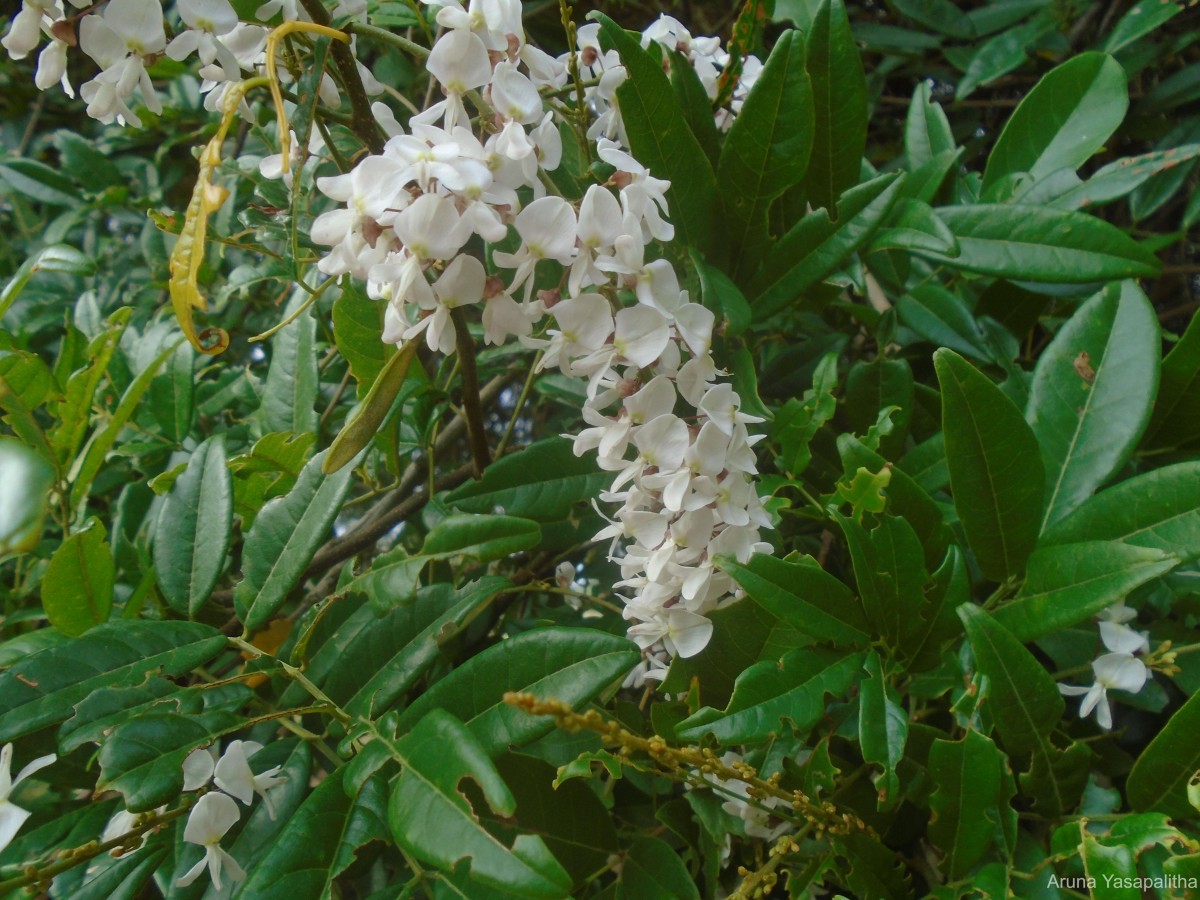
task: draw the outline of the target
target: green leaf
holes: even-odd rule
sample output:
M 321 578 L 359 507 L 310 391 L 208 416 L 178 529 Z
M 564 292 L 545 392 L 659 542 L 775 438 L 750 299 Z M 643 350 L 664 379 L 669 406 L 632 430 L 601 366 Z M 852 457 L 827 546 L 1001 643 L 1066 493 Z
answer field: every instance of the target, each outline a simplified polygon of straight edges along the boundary
M 1107 35 L 1099 48 L 1108 53 L 1115 53 L 1153 31 L 1170 20 L 1183 9 L 1183 5 L 1175 0 L 1159 0 L 1159 2 L 1146 2 L 1134 4 L 1122 17 Z
M 755 603 L 798 631 L 815 639 L 851 647 L 865 647 L 870 641 L 869 625 L 860 603 L 851 590 L 839 580 L 823 571 L 818 563 L 810 557 L 793 558 L 785 560 L 757 553 L 744 566 L 729 555 L 716 558 L 717 567 L 731 576 Z
M 181 688 L 166 678 L 151 674 L 141 684 L 116 686 L 99 688 L 75 705 L 74 715 L 60 726 L 57 737 L 60 752 L 66 754 L 87 743 L 102 744 L 112 729 L 123 722 L 157 707 L 159 712 L 198 712 L 202 704 L 197 692 Z
M 1158 383 L 1160 334 L 1156 314 L 1147 297 L 1135 283 L 1129 282 L 1104 290 L 1079 308 L 1040 356 L 1034 372 L 1026 416 L 1038 439 L 1047 478 L 1043 530 L 1078 507 L 1129 458 L 1148 422 Z
M 1135 763 L 1127 781 L 1126 790 L 1129 803 L 1135 810 L 1160 812 L 1172 817 L 1190 819 L 1196 814 L 1188 799 L 1187 786 L 1189 780 L 1200 767 L 1200 743 L 1195 740 L 1200 727 L 1200 692 L 1193 694 L 1171 717 L 1145 748 Z
M 540 441 L 519 452 L 503 457 L 487 468 L 481 480 L 468 482 L 444 495 L 443 499 L 448 507 L 466 512 L 507 514 L 544 523 L 560 521 L 571 515 L 577 504 L 585 504 L 611 483 L 611 475 L 597 470 L 593 460 L 574 456 L 570 441 L 556 437 Z
M 995 806 L 1001 783 L 1001 772 L 1005 762 L 1003 755 L 988 737 L 969 729 L 961 741 L 934 740 L 929 753 L 929 774 L 937 787 L 929 801 L 932 814 L 929 830 L 930 841 L 945 854 L 944 870 L 951 880 L 963 879 L 984 857 L 993 842 L 994 824 L 984 813 Z
M 955 237 L 927 203 L 917 200 L 903 197 L 898 200 L 885 226 L 880 228 L 872 237 L 868 252 L 890 249 L 914 251 L 923 250 L 953 256 L 959 254 Z
M 370 445 L 395 407 L 395 401 L 403 387 L 418 346 L 418 341 L 409 341 L 403 349 L 391 356 L 379 371 L 362 402 L 351 414 L 348 420 L 334 440 L 327 455 L 323 470 L 327 475 L 337 472 L 352 461 L 365 448 Z
M 115 443 L 119 434 L 133 415 L 158 370 L 172 356 L 183 339 L 166 346 L 137 376 L 124 392 L 108 423 L 94 433 L 84 451 L 76 460 L 69 477 L 72 482 L 71 505 L 78 508 L 85 502 L 93 481 L 103 465 L 106 456 Z
M 465 859 L 472 880 L 520 898 L 562 900 L 571 890 L 571 877 L 554 858 L 540 837 L 521 833 L 509 847 L 484 829 L 459 786 L 465 778 L 476 782 L 489 808 L 501 816 L 512 816 L 517 810 L 515 799 L 474 734 L 447 712 L 435 709 L 423 717 L 411 733 L 389 748 L 404 766 L 395 783 L 388 806 L 388 820 L 394 838 L 403 849 L 421 861 L 451 872 Z
M 422 556 L 431 559 L 443 559 L 460 556 L 470 557 L 482 562 L 500 559 L 519 551 L 531 549 L 540 543 L 541 531 L 537 522 L 512 516 L 467 514 L 452 514 L 439 522 L 427 535 L 422 548 Z
M 983 362 L 991 362 L 992 353 L 978 320 L 966 303 L 960 296 L 935 283 L 925 283 L 916 286 L 897 302 L 897 311 L 902 324 L 930 343 Z
M 709 252 L 715 249 L 718 198 L 716 180 L 711 164 L 689 126 L 661 64 L 640 46 L 640 42 L 601 13 L 593 12 L 588 17 L 599 22 L 605 42 L 617 51 L 630 77 L 617 89 L 617 97 L 633 156 L 658 177 L 671 181 L 667 196 L 677 240 L 688 246 Z
M 723 271 L 706 263 L 694 249 L 689 252 L 691 262 L 699 277 L 704 305 L 717 314 L 723 315 L 726 321 L 724 332 L 734 337 L 740 334 L 751 324 L 752 312 L 743 292 Z
M 915 171 L 947 153 L 953 154 L 957 147 L 946 114 L 940 105 L 931 99 L 931 85 L 923 80 L 916 88 L 909 106 L 905 127 L 905 154 L 909 169 Z
M 1125 72 L 1116 60 L 1104 53 L 1088 52 L 1074 57 L 1047 73 L 1023 99 L 1006 124 L 989 157 L 981 189 L 982 194 L 1010 174 L 1027 173 L 1034 181 L 1060 169 L 1076 170 L 1105 144 L 1121 123 L 1129 106 Z
M 348 796 L 344 766 L 322 781 L 287 821 L 261 859 L 249 871 L 249 877 L 234 896 L 267 900 L 299 900 L 332 896 L 334 880 L 352 864 L 359 849 L 372 841 L 386 841 L 388 834 L 386 818 L 387 790 L 382 779 L 369 779 L 355 797 Z M 256 754 L 251 759 L 252 769 L 257 758 Z
M 50 436 L 50 443 L 60 460 L 65 463 L 74 458 L 82 443 L 90 423 L 95 395 L 106 373 L 126 327 L 129 315 L 115 315 L 108 321 L 116 323 L 105 329 L 87 345 L 86 355 L 90 361 L 86 367 L 74 372 L 67 378 L 62 400 L 52 409 L 59 423 Z
M 771 736 L 786 733 L 785 721 L 801 733 L 807 732 L 824 714 L 827 708 L 826 693 L 843 698 L 854 682 L 865 656 L 862 652 L 845 655 L 813 648 L 805 648 L 788 653 L 779 661 L 765 660 L 746 669 L 738 678 L 728 706 L 723 712 L 707 706 L 678 725 L 675 732 L 681 740 L 696 741 L 710 734 L 722 745 L 760 742 Z
M 316 322 L 311 309 L 306 309 L 272 337 L 270 363 L 263 388 L 262 401 L 257 416 L 263 433 L 290 431 L 298 434 L 317 431 L 317 416 L 315 405 L 319 381 L 317 367 Z M 311 298 L 307 292 L 297 290 L 283 311 L 283 319 L 295 314 Z
M 1081 825 L 1080 830 L 1081 843 L 1080 852 L 1083 861 L 1085 876 L 1091 883 L 1106 885 L 1104 892 L 1106 900 L 1140 900 L 1144 895 L 1141 889 L 1135 886 L 1138 869 L 1132 852 L 1125 846 L 1109 846 L 1100 842 Z
M 151 381 L 149 400 L 152 414 L 166 438 L 176 443 L 182 443 L 190 431 L 194 412 L 194 392 L 195 382 L 194 367 L 195 351 L 189 343 L 183 343 L 177 347 L 168 364 L 167 371 Z
M 50 491 L 54 481 L 54 470 L 44 459 L 20 441 L 10 437 L 0 437 L 0 559 L 10 553 L 20 553 L 32 549 L 40 539 Z
M 166 712 L 150 713 L 117 725 L 101 747 L 99 757 L 101 772 L 97 790 L 118 790 L 124 795 L 126 808 L 132 812 L 144 812 L 175 799 L 181 793 L 184 781 L 182 766 L 185 757 L 196 748 L 210 743 L 222 734 L 240 726 L 240 718 L 224 711 L 184 715 Z
M 334 340 L 339 351 L 346 360 L 358 386 L 360 397 L 374 383 L 387 362 L 389 345 L 382 343 L 383 313 L 381 304 L 366 297 L 352 279 L 342 279 L 340 294 L 333 304 L 332 313 Z
M 85 529 L 71 535 L 56 549 L 46 569 L 41 588 L 42 604 L 52 625 L 69 636 L 78 636 L 107 620 L 111 609 L 115 570 L 105 528 L 98 519 L 92 518 Z
M 859 740 L 865 762 L 878 766 L 881 770 L 872 778 L 877 791 L 877 805 L 880 810 L 894 809 L 901 799 L 900 784 L 896 769 L 903 756 L 908 734 L 908 720 L 906 712 L 888 696 L 887 688 L 878 654 L 873 650 L 868 653 L 863 668 L 867 676 L 860 681 Z
M 835 271 L 865 243 L 889 211 L 902 182 L 902 173 L 887 173 L 850 189 L 840 198 L 838 221 L 832 221 L 826 209 L 819 209 L 807 214 L 778 241 L 764 260 L 760 271 L 751 282 L 748 291 L 756 318 L 760 320 L 785 308 L 807 289 Z
M 958 240 L 959 254 L 953 257 L 921 250 L 913 252 L 950 267 L 992 276 L 1056 283 L 1080 283 L 1157 275 L 1161 267 L 1154 255 L 1113 225 L 1086 214 L 1027 205 L 982 203 L 966 206 L 940 207 L 936 211 Z
M 670 50 L 670 81 L 679 105 L 690 128 L 715 171 L 720 156 L 720 134 L 715 121 L 712 101 L 691 62 L 679 50 Z
M 1048 528 L 1041 538 L 1041 545 L 1067 544 L 1082 541 L 1113 541 L 1132 546 L 1154 548 L 1178 558 L 1180 564 L 1200 558 L 1200 462 L 1193 461 L 1167 466 L 1127 479 L 1085 501 L 1078 509 Z
M 955 100 L 965 100 L 978 86 L 989 84 L 1017 68 L 1026 61 L 1028 50 L 1058 27 L 1054 17 L 1047 12 L 1041 12 L 1030 20 L 1001 32 L 979 45 L 967 65 L 964 76 L 957 85 Z M 1016 6 L 1020 4 L 996 3 L 995 7 Z M 975 27 L 980 30 L 978 20 Z M 1045 5 L 1039 2 L 1037 6 Z
M 907 435 L 914 405 L 914 379 L 909 361 L 902 358 L 887 358 L 882 355 L 871 361 L 857 360 L 847 374 L 845 390 L 845 414 L 850 427 L 864 438 L 864 444 L 871 445 L 871 431 L 879 423 L 881 413 L 890 407 L 895 407 L 890 414 L 891 431 L 881 430 L 878 449 L 883 456 L 899 455 Z
M 476 618 L 498 593 L 513 586 L 508 579 L 491 575 L 456 590 L 444 582 L 419 591 L 414 602 L 391 608 L 382 616 L 372 604 L 360 604 L 315 651 L 305 668 L 310 678 L 353 715 L 377 717 L 396 703 L 443 653 L 443 645 L 450 643 L 464 626 Z M 301 687 L 292 685 L 284 694 L 284 703 L 303 704 L 307 698 Z M 346 659 L 361 661 L 360 665 L 344 665 Z
M 1193 315 L 1184 334 L 1161 363 L 1161 382 L 1145 437 L 1145 446 L 1155 448 L 1183 446 L 1200 438 L 1200 314 Z
M 968 541 L 985 576 L 995 581 L 1020 572 L 1037 539 L 1043 502 L 1043 470 L 1036 438 L 1011 400 L 984 375 L 952 351 L 943 349 L 933 355 L 942 395 L 942 410 L 947 464 L 956 508 Z
M 163 503 L 155 530 L 154 543 L 155 570 L 164 599 L 178 613 L 193 618 L 211 594 L 224 567 L 232 536 L 232 488 L 221 435 L 216 435 L 199 446 L 189 459 L 187 469 L 176 481 Z
M 639 660 L 638 650 L 628 640 L 593 629 L 575 628 L 549 628 L 529 631 L 499 643 L 470 658 L 424 692 L 400 716 L 400 727 L 410 727 L 431 710 L 438 709 L 451 713 L 468 727 L 484 750 L 492 757 L 512 747 L 519 747 L 553 730 L 554 718 L 546 716 L 533 717 L 503 702 L 505 691 L 530 692 L 542 698 L 555 698 L 576 707 L 589 701 L 626 674 Z
M 892 5 L 905 16 L 920 24 L 949 37 L 967 40 L 977 37 L 971 19 L 963 15 L 960 8 L 948 0 L 892 0 Z
M 812 148 L 814 118 L 812 88 L 805 67 L 804 45 L 798 32 L 786 31 L 778 40 L 726 137 L 717 169 L 717 181 L 726 217 L 725 229 L 733 249 L 731 273 L 752 272 L 768 242 L 768 208 L 777 197 L 804 178 Z
M 25 351 L 0 351 L 0 408 L 5 414 L 2 418 L 25 444 L 37 451 L 47 460 L 53 460 L 55 456 L 47 437 L 34 414 L 34 410 L 55 393 L 54 377 L 48 366 L 35 354 Z
M 868 114 L 867 84 L 861 59 L 842 0 L 822 0 L 806 37 L 807 65 L 814 99 L 814 138 L 806 181 L 811 207 L 828 209 L 831 219 L 840 220 L 848 215 L 836 205 L 843 192 L 857 184 L 866 141 Z
M 891 650 L 909 649 L 927 627 L 921 616 L 924 597 L 923 589 L 926 579 L 922 546 L 908 521 L 894 516 L 883 516 L 873 531 L 867 532 L 860 523 L 835 512 L 836 518 L 846 536 L 858 588 L 869 623 Z
M 1010 752 L 1019 753 L 1046 746 L 1045 738 L 1061 719 L 1065 705 L 1053 678 L 1015 636 L 980 608 L 971 604 L 963 604 L 958 611 L 967 633 L 978 671 L 989 679 L 989 705 L 996 728 Z
M 1192 143 L 1168 149 L 1150 152 L 1138 156 L 1121 158 L 1100 168 L 1086 180 L 1047 198 L 1048 204 L 1063 209 L 1092 209 L 1126 196 L 1151 179 L 1164 174 L 1200 156 L 1200 144 Z
M 54 244 L 41 249 L 25 260 L 0 292 L 0 318 L 1 320 L 32 278 L 38 271 L 57 272 L 75 275 L 88 275 L 95 271 L 96 266 L 94 261 L 76 249 L 67 245 Z
M 81 205 L 82 199 L 77 188 L 70 180 L 54 169 L 35 160 L 8 156 L 0 165 L 0 182 L 12 190 L 39 202 L 54 206 L 73 207 Z
M 283 497 L 269 501 L 258 515 L 246 538 L 243 553 L 243 579 L 234 590 L 235 608 L 247 631 L 251 633 L 263 628 L 286 600 L 289 593 L 299 582 L 321 543 L 326 539 L 350 487 L 352 468 L 347 467 L 332 475 L 323 475 L 323 465 L 327 450 L 314 456 L 305 466 L 291 491 Z
M 700 894 L 692 878 L 678 853 L 662 840 L 647 835 L 636 839 L 624 854 L 620 877 L 617 883 L 616 900 L 649 900 L 669 897 L 678 900 L 700 900 Z
M 993 612 L 993 618 L 1024 644 L 1087 619 L 1121 599 L 1138 586 L 1174 568 L 1179 561 L 1157 549 L 1100 540 L 1037 548 L 1029 559 L 1027 577 L 1018 596 Z

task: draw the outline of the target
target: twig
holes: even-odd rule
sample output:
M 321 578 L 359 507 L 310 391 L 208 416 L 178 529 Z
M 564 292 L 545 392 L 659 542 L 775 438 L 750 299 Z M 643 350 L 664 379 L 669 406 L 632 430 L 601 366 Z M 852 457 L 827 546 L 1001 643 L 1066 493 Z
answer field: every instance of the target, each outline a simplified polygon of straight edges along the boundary
M 476 347 L 470 332 L 463 308 L 455 307 L 450 310 L 450 316 L 455 328 L 458 355 L 461 368 L 463 392 L 462 400 L 471 452 L 475 478 L 480 479 L 491 460 L 480 401 L 476 359 Z

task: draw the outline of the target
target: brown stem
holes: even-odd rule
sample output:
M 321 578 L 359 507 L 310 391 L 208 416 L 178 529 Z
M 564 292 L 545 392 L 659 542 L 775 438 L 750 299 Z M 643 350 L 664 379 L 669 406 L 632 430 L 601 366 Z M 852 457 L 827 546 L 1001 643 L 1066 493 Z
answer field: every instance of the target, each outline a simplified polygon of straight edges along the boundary
M 374 154 L 382 153 L 384 144 L 383 135 L 370 109 L 370 102 L 358 71 L 353 53 L 348 44 L 334 40 L 330 49 L 350 100 L 352 112 L 352 129 Z M 331 18 L 321 0 L 300 0 L 314 24 L 331 27 Z
M 491 460 L 483 418 L 476 365 L 476 347 L 469 331 L 466 315 L 462 309 L 457 307 L 450 310 L 450 315 L 455 328 L 457 348 L 461 370 L 463 389 L 462 401 L 472 458 L 474 478 L 480 479 Z

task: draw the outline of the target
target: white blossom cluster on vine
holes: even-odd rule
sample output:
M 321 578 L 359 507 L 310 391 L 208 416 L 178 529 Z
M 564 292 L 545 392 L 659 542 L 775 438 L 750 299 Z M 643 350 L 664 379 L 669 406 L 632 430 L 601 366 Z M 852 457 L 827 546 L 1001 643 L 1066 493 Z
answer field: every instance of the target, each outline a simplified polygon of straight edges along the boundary
M 525 42 L 518 0 L 482 0 L 465 8 L 453 0 L 435 4 L 441 32 L 425 64 L 444 96 L 410 119 L 407 133 L 381 103 L 373 108 L 389 138 L 381 154 L 367 156 L 346 174 L 317 179 L 319 190 L 343 206 L 319 216 L 312 225 L 312 240 L 329 249 L 317 266 L 326 276 L 364 279 L 370 296 L 386 303 L 383 341 L 398 343 L 422 337 L 433 351 L 455 353 L 454 308 L 480 308 L 484 340 L 497 345 L 516 339 L 543 352 L 539 365 L 586 379 L 585 430 L 573 437 L 576 454 L 595 450 L 601 467 L 615 476 L 601 500 L 618 508 L 597 539 L 611 539 L 631 637 L 648 652 L 641 673 L 662 674 L 665 656 L 695 654 L 705 646 L 713 629 L 707 614 L 736 595 L 735 582 L 713 566 L 717 555 L 730 554 L 745 562 L 753 552 L 770 550 L 759 535 L 771 523 L 752 484 L 756 471 L 749 417 L 710 356 L 714 314 L 688 296 L 670 262 L 655 255 L 654 244 L 673 240 L 664 181 L 655 177 L 629 153 L 616 92 L 627 76 L 616 51 L 602 51 L 596 23 L 577 30 L 577 62 L 593 117 L 586 134 L 598 159 L 616 170 L 607 183 L 591 185 L 577 206 L 545 188 L 562 157 L 562 131 L 545 97 L 569 86 L 567 57 L 555 58 Z M 179 59 L 198 53 L 208 106 L 217 103 L 227 86 L 264 65 L 267 28 L 239 22 L 227 0 L 181 0 L 177 8 L 184 27 L 167 43 L 159 0 L 111 0 L 101 13 L 82 16 L 80 46 L 103 70 L 81 90 L 91 116 L 138 124 L 131 102 L 136 89 L 152 113 L 161 109 L 144 64 L 160 51 Z M 32 52 L 42 31 L 52 40 L 39 61 L 39 86 L 65 77 L 50 61 L 60 58 L 62 4 L 29 0 L 4 43 L 14 56 Z M 676 20 L 663 16 L 642 37 L 684 54 L 713 98 L 726 57 L 717 38 L 695 38 Z M 472 240 L 501 243 L 512 228 L 521 241 L 515 250 L 490 254 L 497 274 L 489 275 Z M 751 58 L 729 107 L 717 113 L 721 125 L 732 120 L 761 65 Z M 562 267 L 559 283 L 536 288 L 543 260 Z M 294 2 L 261 7 L 260 15 L 303 16 Z M 283 174 L 291 168 L 276 157 L 262 167 L 266 174 Z M 346 3 L 337 12 L 354 15 L 366 11 Z

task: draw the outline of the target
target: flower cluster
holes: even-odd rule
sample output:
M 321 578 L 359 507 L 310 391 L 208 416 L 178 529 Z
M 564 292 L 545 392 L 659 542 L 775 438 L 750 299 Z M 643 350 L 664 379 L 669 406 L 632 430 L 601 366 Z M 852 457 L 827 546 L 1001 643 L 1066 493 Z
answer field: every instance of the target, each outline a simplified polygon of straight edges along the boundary
M 715 316 L 688 296 L 671 264 L 654 253 L 654 244 L 673 239 L 666 196 L 670 183 L 655 177 L 629 153 L 616 91 L 628 76 L 617 52 L 601 48 L 599 24 L 577 29 L 576 65 L 592 120 L 587 132 L 597 158 L 616 170 L 606 184 L 593 184 L 576 205 L 546 188 L 562 157 L 562 133 L 547 98 L 569 87 L 570 53 L 555 59 L 525 41 L 520 0 L 428 0 L 442 30 L 425 63 L 443 96 L 402 127 L 381 103 L 372 108 L 388 139 L 382 153 L 365 157 L 346 174 L 317 179 L 318 189 L 341 206 L 317 217 L 310 236 L 329 249 L 317 266 L 327 276 L 365 280 L 369 296 L 386 303 L 383 341 L 397 343 L 422 338 L 435 352 L 455 353 L 464 308 L 480 308 L 484 342 L 499 345 L 514 339 L 543 352 L 538 366 L 586 379 L 585 430 L 573 437 L 576 454 L 593 451 L 614 480 L 601 499 L 619 508 L 597 539 L 612 539 L 611 555 L 621 568 L 630 636 L 647 651 L 638 679 L 660 676 L 670 655 L 692 656 L 706 645 L 712 629 L 707 613 L 735 597 L 736 585 L 713 566 L 720 553 L 744 560 L 769 546 L 759 541 L 759 529 L 771 525 L 752 484 L 756 471 L 749 417 L 710 355 Z M 161 53 L 176 59 L 199 56 L 206 105 L 214 109 L 232 83 L 264 66 L 268 29 L 239 21 L 229 0 L 178 0 L 180 26 L 168 44 L 160 0 L 116 0 L 66 20 L 60 0 L 28 0 L 3 43 L 15 57 L 35 50 L 43 31 L 52 37 L 39 68 L 39 85 L 59 79 L 74 21 L 80 18 L 80 45 L 102 71 L 81 89 L 90 114 L 103 121 L 139 123 L 130 103 L 136 91 L 152 113 L 161 109 L 146 68 Z M 717 99 L 719 75 L 730 59 L 717 38 L 694 37 L 679 21 L 664 15 L 642 34 L 643 47 L 655 42 L 691 66 L 710 98 Z M 749 57 L 728 107 L 715 113 L 719 126 L 729 125 L 762 66 Z M 304 18 L 295 0 L 273 0 L 256 10 L 259 20 Z M 512 252 L 493 251 L 490 274 L 478 247 L 505 241 L 514 231 L 520 242 Z M 264 175 L 289 178 L 292 159 L 264 159 Z M 333 14 L 361 18 L 366 5 L 344 0 Z M 326 103 L 337 103 L 336 85 L 327 76 L 319 91 Z M 368 93 L 381 86 L 359 65 Z
M 1150 650 L 1147 633 L 1136 631 L 1124 623 L 1136 618 L 1136 611 L 1127 607 L 1122 599 L 1099 615 L 1099 628 L 1101 640 L 1109 652 L 1100 656 L 1091 663 L 1095 681 L 1090 687 L 1059 685 L 1060 693 L 1069 696 L 1083 696 L 1079 712 L 1082 718 L 1094 712 L 1101 727 L 1107 730 L 1113 726 L 1111 703 L 1107 695 L 1107 690 L 1119 690 L 1134 693 L 1139 692 L 1149 679 L 1149 669 L 1138 656 Z
M 546 175 L 560 164 L 563 139 L 543 96 L 565 85 L 567 64 L 530 47 L 524 40 L 518 3 L 500 2 L 465 9 L 454 3 L 442 5 L 436 19 L 446 29 L 433 48 L 426 66 L 441 86 L 445 98 L 410 120 L 411 134 L 393 129 L 382 154 L 366 157 L 349 173 L 317 180 L 319 190 L 344 205 L 316 218 L 312 239 L 330 249 L 318 266 L 324 274 L 365 279 L 371 297 L 387 302 L 383 340 L 397 343 L 423 336 L 430 349 L 451 355 L 458 344 L 454 310 L 480 307 L 484 342 L 501 345 L 513 337 L 543 352 L 539 364 L 586 380 L 585 429 L 573 438 L 576 455 L 596 450 L 601 468 L 615 475 L 601 499 L 620 508 L 595 539 L 612 541 L 611 557 L 620 564 L 630 637 L 647 651 L 643 675 L 662 674 L 665 655 L 692 656 L 705 646 L 713 629 L 707 614 L 734 596 L 735 584 L 713 566 L 716 556 L 728 553 L 742 560 L 770 547 L 759 540 L 759 529 L 771 525 L 753 486 L 755 440 L 745 426 L 761 420 L 741 412 L 739 399 L 710 356 L 715 316 L 688 296 L 670 262 L 653 256 L 653 242 L 672 240 L 665 181 L 656 178 L 615 139 L 623 137 L 614 91 L 626 75 L 615 53 L 601 54 L 592 25 L 580 29 L 581 65 L 600 82 L 590 89 L 597 116 L 590 129 L 597 157 L 616 171 L 606 184 L 591 185 L 577 206 L 545 189 Z M 647 35 L 687 51 L 716 94 L 715 41 L 693 41 L 675 20 L 663 19 Z M 521 240 L 515 249 L 491 254 L 498 274 L 490 274 L 468 245 L 476 239 L 493 244 L 505 240 L 511 228 Z M 478 135 L 467 104 L 477 111 Z M 556 268 L 557 284 L 543 274 Z
M 212 781 L 218 789 L 202 795 L 190 813 L 184 832 L 184 840 L 202 846 L 205 854 L 190 870 L 176 881 L 179 886 L 191 885 L 207 868 L 217 891 L 221 889 L 222 870 L 226 869 L 233 882 L 244 880 L 246 873 L 231 855 L 219 845 L 228 830 L 240 819 L 240 811 L 234 797 L 249 807 L 255 794 L 262 797 L 271 818 L 276 817 L 267 791 L 286 780 L 276 776 L 281 767 L 276 766 L 256 775 L 250 767 L 249 758 L 262 749 L 262 745 L 251 741 L 233 740 L 218 761 L 209 749 L 194 750 L 184 761 L 184 791 L 193 791 L 205 787 Z

